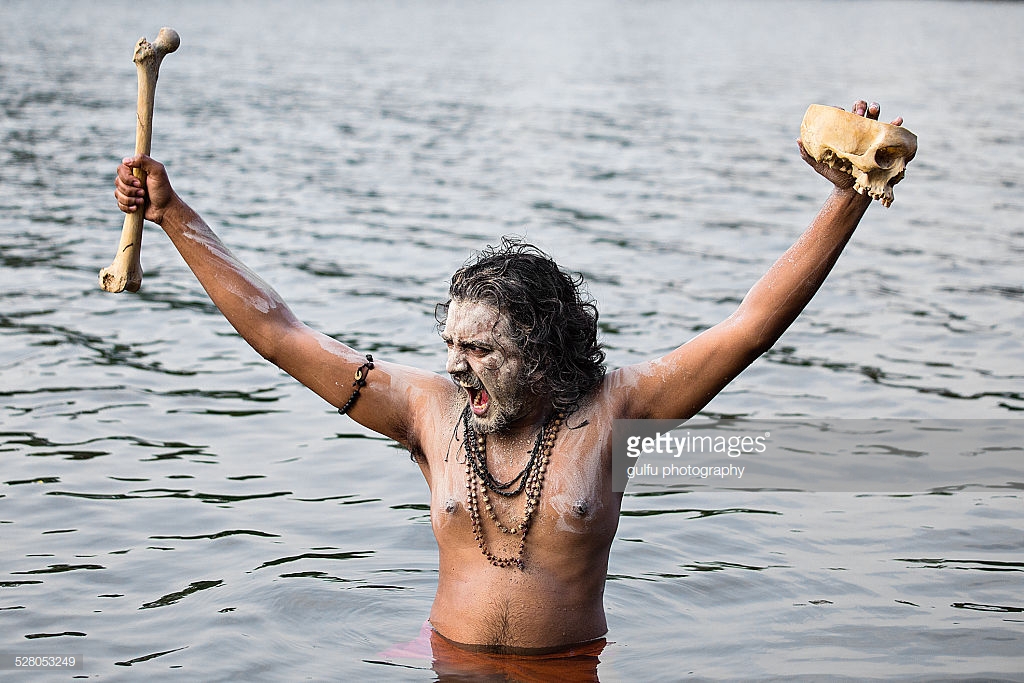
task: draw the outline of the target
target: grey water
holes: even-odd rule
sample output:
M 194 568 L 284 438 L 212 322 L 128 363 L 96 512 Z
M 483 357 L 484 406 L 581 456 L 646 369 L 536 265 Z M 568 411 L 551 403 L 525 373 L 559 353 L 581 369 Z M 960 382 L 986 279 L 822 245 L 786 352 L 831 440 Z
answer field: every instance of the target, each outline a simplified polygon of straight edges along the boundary
M 139 294 L 100 292 L 96 275 L 114 256 L 122 219 L 112 198 L 114 167 L 134 144 L 135 40 L 172 25 L 182 47 L 164 60 L 157 93 L 153 155 L 166 163 L 176 188 L 310 325 L 377 357 L 443 372 L 445 356 L 431 317 L 452 273 L 472 252 L 511 234 L 524 236 L 585 277 L 600 306 L 602 335 L 612 367 L 660 355 L 724 318 L 814 216 L 829 188 L 799 157 L 795 142 L 806 106 L 878 100 L 885 120 L 901 114 L 921 145 L 889 209 L 873 204 L 825 287 L 785 337 L 706 408 L 703 416 L 754 419 L 995 420 L 1024 437 L 1024 78 L 1024 4 L 1008 2 L 870 1 L 579 2 L 30 2 L 7 0 L 0 16 L 0 654 L 77 654 L 84 665 L 50 678 L 232 680 L 435 680 L 430 661 L 382 662 L 379 652 L 417 636 L 436 586 L 436 557 L 423 478 L 401 449 L 352 423 L 253 353 L 223 320 L 157 227 L 147 225 Z M 1024 464 L 1020 476 L 980 484 L 968 475 L 951 486 L 896 495 L 874 491 L 721 491 L 692 486 L 653 492 L 627 487 L 605 595 L 610 631 L 598 670 L 601 680 L 761 679 L 834 676 L 861 679 L 1024 678 Z

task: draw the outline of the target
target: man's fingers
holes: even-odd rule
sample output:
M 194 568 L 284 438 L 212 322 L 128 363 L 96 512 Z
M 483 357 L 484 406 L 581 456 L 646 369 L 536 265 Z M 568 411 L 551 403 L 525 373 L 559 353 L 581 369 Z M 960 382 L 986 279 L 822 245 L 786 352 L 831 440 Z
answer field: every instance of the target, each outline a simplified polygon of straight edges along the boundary
M 135 177 L 132 171 L 133 166 L 143 167 L 144 161 L 139 157 L 126 157 L 118 167 L 115 180 L 115 190 L 114 195 L 120 210 L 126 213 L 133 213 L 144 206 L 145 196 L 145 190 L 141 181 Z
M 806 150 L 801 139 L 797 139 L 797 143 L 800 153 L 802 157 L 805 161 L 813 161 L 813 159 L 810 155 Z
M 803 160 L 813 168 L 818 169 L 818 164 L 814 158 L 809 154 L 803 144 L 801 139 L 797 139 L 797 143 L 801 157 Z
M 147 219 L 157 223 L 161 222 L 163 212 L 168 204 L 176 197 L 170 185 L 164 165 L 146 155 L 136 155 L 123 158 L 117 169 L 115 181 L 115 196 L 122 211 L 128 213 L 143 212 Z M 143 173 L 141 178 L 134 176 L 140 169 Z
M 140 180 L 134 176 L 130 167 L 122 163 L 117 170 L 116 184 L 120 187 L 124 189 L 126 194 L 131 194 L 131 191 L 137 189 L 140 195 L 142 191 L 142 184 Z
M 858 100 L 853 105 L 851 109 L 852 113 L 875 120 L 879 119 L 880 109 L 880 105 L 876 102 L 869 103 L 864 100 Z M 892 125 L 900 125 L 902 122 L 902 118 L 898 118 L 899 124 L 894 120 Z
M 140 169 L 147 174 L 154 174 L 158 175 L 164 173 L 164 165 L 147 155 L 136 155 L 131 157 L 127 157 L 122 160 L 123 165 L 133 169 L 136 168 Z
M 138 201 L 134 198 L 126 197 L 118 191 L 115 191 L 114 195 L 118 205 L 119 209 L 126 213 L 130 213 L 135 212 L 138 208 Z
M 141 181 L 132 175 L 131 170 L 126 166 L 123 165 L 118 168 L 117 176 L 115 182 L 115 191 L 127 198 L 144 198 L 144 191 Z
M 120 186 L 115 189 L 114 195 L 118 205 L 121 210 L 129 213 L 134 211 L 144 203 L 143 197 L 135 195 L 133 190 L 124 191 Z

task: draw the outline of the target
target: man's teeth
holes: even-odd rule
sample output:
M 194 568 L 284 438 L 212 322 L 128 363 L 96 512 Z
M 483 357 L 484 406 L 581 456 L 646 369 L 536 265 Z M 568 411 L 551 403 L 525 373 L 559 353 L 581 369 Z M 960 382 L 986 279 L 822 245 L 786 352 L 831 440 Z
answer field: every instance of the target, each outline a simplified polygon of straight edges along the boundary
M 478 408 L 481 409 L 489 403 L 489 395 L 485 389 L 470 391 L 470 401 L 474 408 Z

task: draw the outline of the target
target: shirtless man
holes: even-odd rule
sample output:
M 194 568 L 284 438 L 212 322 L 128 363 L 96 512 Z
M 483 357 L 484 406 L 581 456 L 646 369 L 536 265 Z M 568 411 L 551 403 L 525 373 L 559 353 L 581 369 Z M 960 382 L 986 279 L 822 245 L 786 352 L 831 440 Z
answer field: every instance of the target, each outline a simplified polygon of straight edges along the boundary
M 440 307 L 439 322 L 448 350 L 446 376 L 369 358 L 299 322 L 278 294 L 236 259 L 194 210 L 175 195 L 162 164 L 142 155 L 125 160 L 118 169 L 115 196 L 123 212 L 145 210 L 145 218 L 161 226 L 225 317 L 257 352 L 363 425 L 404 445 L 420 468 L 430 489 L 431 522 L 439 550 L 439 580 L 429 622 L 447 641 L 508 652 L 539 652 L 601 639 L 607 631 L 603 595 L 610 547 L 617 527 L 622 494 L 612 493 L 612 424 L 618 418 L 685 419 L 694 415 L 781 336 L 821 286 L 872 200 L 852 190 L 853 179 L 814 161 L 799 145 L 803 159 L 835 186 L 823 207 L 799 239 L 750 290 L 733 315 L 659 359 L 605 373 L 593 305 L 579 298 L 579 285 L 536 249 L 519 243 L 488 251 L 453 277 L 449 303 Z M 858 101 L 854 113 L 878 118 L 878 104 Z M 139 167 L 148 174 L 145 186 L 130 173 Z

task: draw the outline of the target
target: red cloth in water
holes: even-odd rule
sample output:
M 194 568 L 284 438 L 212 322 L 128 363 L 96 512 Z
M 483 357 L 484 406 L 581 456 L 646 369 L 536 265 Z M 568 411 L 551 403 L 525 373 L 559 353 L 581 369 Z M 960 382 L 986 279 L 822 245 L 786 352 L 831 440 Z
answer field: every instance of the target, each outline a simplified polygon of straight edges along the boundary
M 446 639 L 425 622 L 418 637 L 410 642 L 394 646 L 380 655 L 388 661 L 407 659 L 430 661 L 433 669 L 442 680 L 457 680 L 461 677 L 471 680 L 492 678 L 526 682 L 563 681 L 567 683 L 588 683 L 598 681 L 597 667 L 603 650 L 607 642 L 604 638 L 540 654 L 504 654 L 466 648 Z

